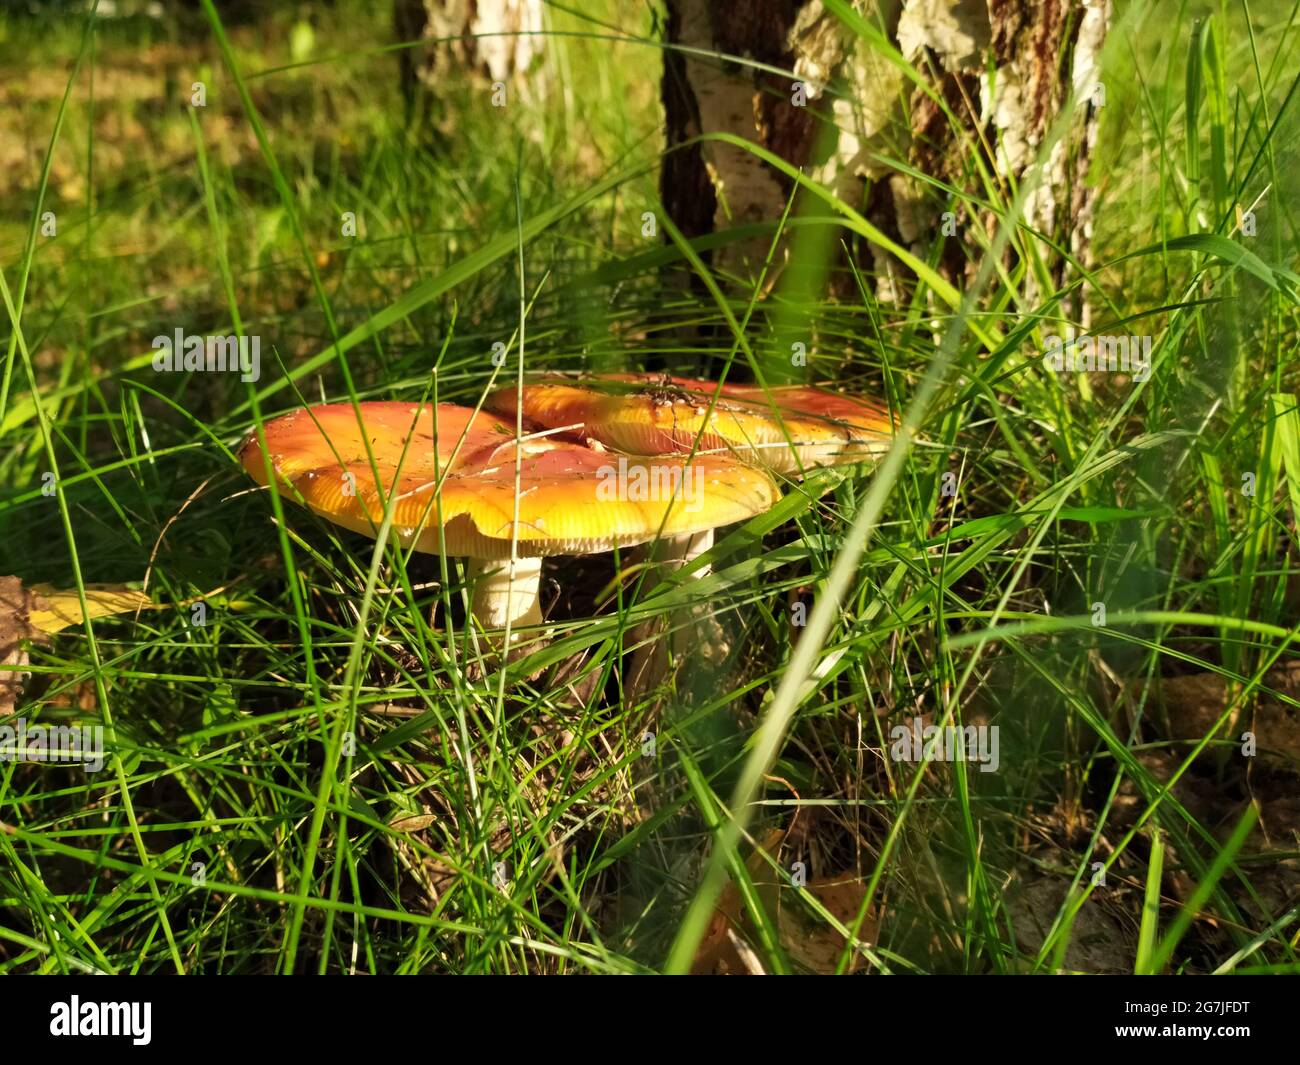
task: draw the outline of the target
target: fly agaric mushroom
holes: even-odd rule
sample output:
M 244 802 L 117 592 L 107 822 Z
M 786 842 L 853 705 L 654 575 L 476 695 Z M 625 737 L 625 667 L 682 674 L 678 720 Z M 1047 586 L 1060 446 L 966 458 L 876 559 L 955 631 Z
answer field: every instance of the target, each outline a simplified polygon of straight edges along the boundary
M 771 477 L 724 456 L 638 458 L 613 455 L 597 445 L 535 434 L 517 438 L 514 425 L 492 414 L 447 404 L 432 405 L 368 401 L 355 408 L 350 404 L 328 404 L 295 411 L 265 424 L 264 431 L 271 466 L 282 482 L 288 482 L 310 509 L 335 524 L 374 538 L 384 518 L 384 500 L 393 496 L 392 534 L 403 547 L 471 559 L 473 614 L 486 629 L 512 629 L 542 621 L 538 600 L 542 556 L 595 553 L 643 543 L 658 536 L 687 536 L 746 519 L 769 508 L 779 496 Z M 254 434 L 243 447 L 240 461 L 256 481 L 267 485 L 267 465 Z
M 810 467 L 863 461 L 887 451 L 899 421 L 886 407 L 869 398 L 849 396 L 809 386 L 749 386 L 662 375 L 609 374 L 575 380 L 551 376 L 521 389 L 505 388 L 488 397 L 487 407 L 512 416 L 521 408 L 523 418 L 546 427 L 579 426 L 578 435 L 624 451 L 642 454 L 685 453 L 729 453 L 779 474 L 797 474 Z M 630 670 L 630 688 L 638 694 L 659 681 L 667 673 L 665 651 L 652 620 L 634 628 L 629 638 L 637 647 Z M 680 569 L 713 546 L 713 530 L 666 539 L 652 559 L 664 569 Z M 710 568 L 697 567 L 692 576 L 703 579 Z M 701 647 L 716 642 L 704 637 Z
M 808 467 L 848 463 L 871 459 L 889 449 L 898 420 L 886 407 L 871 398 L 846 395 L 810 386 L 775 386 L 765 391 L 761 386 L 725 384 L 666 375 L 615 375 L 572 380 L 549 378 L 522 388 L 522 417 L 545 427 L 582 424 L 581 435 L 625 452 L 651 454 L 727 451 L 779 474 L 795 474 Z M 490 395 L 486 406 L 503 414 L 514 414 L 520 396 L 516 389 L 507 388 Z

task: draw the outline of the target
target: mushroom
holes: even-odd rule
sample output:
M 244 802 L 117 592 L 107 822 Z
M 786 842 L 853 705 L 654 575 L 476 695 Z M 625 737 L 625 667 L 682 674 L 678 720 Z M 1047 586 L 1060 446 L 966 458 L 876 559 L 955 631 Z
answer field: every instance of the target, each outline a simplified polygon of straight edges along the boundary
M 682 453 L 705 454 L 728 453 L 782 475 L 802 474 L 807 468 L 868 460 L 888 450 L 899 419 L 874 399 L 845 395 L 810 386 L 749 386 L 662 375 L 609 374 L 577 379 L 550 376 L 522 388 L 505 388 L 487 397 L 487 407 L 513 417 L 520 408 L 524 419 L 546 427 L 577 427 L 581 437 L 625 451 L 644 454 Z M 634 691 L 655 683 L 668 671 L 663 648 L 655 636 L 654 621 L 633 628 L 630 639 L 637 646 L 630 672 Z M 663 570 L 684 568 L 714 545 L 712 529 L 671 538 L 658 547 L 652 560 Z M 700 647 L 714 646 L 719 636 L 700 638 Z M 694 568 L 694 578 L 707 577 L 709 566 Z
M 688 537 L 769 509 L 780 495 L 769 476 L 722 455 L 640 458 L 612 454 L 600 446 L 544 434 L 516 436 L 514 424 L 492 414 L 447 404 L 432 405 L 392 402 L 366 402 L 353 404 L 328 404 L 298 410 L 263 425 L 270 465 L 311 510 L 337 525 L 375 538 L 384 519 L 385 499 L 392 499 L 391 535 L 405 548 L 468 558 L 474 585 L 472 612 L 485 629 L 509 631 L 540 622 L 539 593 L 542 556 L 595 553 L 643 543 L 660 535 Z M 256 481 L 267 485 L 267 464 L 254 435 L 242 446 L 241 462 Z
M 545 427 L 582 424 L 582 436 L 629 453 L 650 454 L 727 451 L 779 474 L 796 474 L 810 467 L 859 462 L 887 452 L 899 420 L 884 405 L 868 397 L 846 395 L 810 386 L 761 386 L 729 384 L 665 375 L 603 375 L 579 380 L 548 378 L 522 388 L 522 417 Z M 489 396 L 486 406 L 501 413 L 514 413 L 520 393 L 509 387 Z

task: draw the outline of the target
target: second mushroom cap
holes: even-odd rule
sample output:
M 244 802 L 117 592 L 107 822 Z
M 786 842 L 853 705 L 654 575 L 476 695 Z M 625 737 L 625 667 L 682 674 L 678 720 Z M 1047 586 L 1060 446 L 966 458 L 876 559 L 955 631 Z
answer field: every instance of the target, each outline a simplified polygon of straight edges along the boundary
M 523 417 L 547 428 L 580 425 L 583 436 L 621 450 L 642 454 L 729 452 L 778 473 L 793 474 L 805 467 L 855 462 L 873 458 L 888 450 L 899 420 L 880 402 L 808 386 L 778 386 L 722 385 L 706 380 L 657 375 L 610 374 L 578 379 L 548 378 L 522 388 Z M 489 396 L 487 406 L 513 416 L 521 397 L 516 389 L 506 388 Z

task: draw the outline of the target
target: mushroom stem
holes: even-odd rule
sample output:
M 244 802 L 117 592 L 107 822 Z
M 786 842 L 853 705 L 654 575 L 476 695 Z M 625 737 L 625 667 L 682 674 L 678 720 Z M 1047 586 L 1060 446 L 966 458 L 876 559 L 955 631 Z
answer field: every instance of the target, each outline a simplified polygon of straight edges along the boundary
M 700 555 L 711 549 L 714 543 L 714 529 L 708 529 L 695 533 L 666 537 L 651 548 L 651 558 L 666 569 L 676 570 L 692 562 Z M 704 566 L 691 576 L 699 578 L 709 575 L 712 567 Z
M 628 690 L 630 701 L 634 702 L 660 685 L 668 672 L 668 649 L 661 635 L 670 619 L 657 617 L 634 626 L 628 633 L 628 644 L 634 648 L 628 676 Z M 641 559 L 655 563 L 664 570 L 678 570 L 714 546 L 714 530 L 708 529 L 700 532 L 664 538 L 643 549 Z M 693 625 L 686 624 L 690 615 L 684 611 L 672 620 L 681 626 L 672 633 L 673 654 L 679 656 L 691 645 Z M 697 580 L 708 575 L 712 567 L 705 566 L 690 575 Z
M 471 605 L 473 615 L 487 630 L 504 630 L 508 624 L 512 631 L 511 644 L 517 642 L 519 628 L 541 623 L 542 617 L 539 602 L 539 595 L 542 561 L 540 557 L 514 559 L 470 560 L 468 569 L 473 585 Z

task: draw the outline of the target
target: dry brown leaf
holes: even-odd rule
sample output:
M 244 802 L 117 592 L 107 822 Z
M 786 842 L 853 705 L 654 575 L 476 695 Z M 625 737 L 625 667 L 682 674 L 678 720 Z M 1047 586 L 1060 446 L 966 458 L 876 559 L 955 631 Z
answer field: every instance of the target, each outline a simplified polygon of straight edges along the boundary
M 11 715 L 28 673 L 22 669 L 29 661 L 23 642 L 27 640 L 38 640 L 84 621 L 78 592 L 57 590 L 48 585 L 25 587 L 17 576 L 0 576 L 0 716 Z M 113 585 L 88 585 L 85 589 L 87 612 L 91 618 L 120 614 L 157 606 L 142 592 Z
M 0 576 L 0 717 L 12 714 L 16 700 L 21 693 L 24 680 L 29 674 L 20 668 L 28 664 L 28 655 L 22 644 L 37 634 L 30 623 L 30 594 L 15 576 Z
M 387 826 L 397 831 L 409 833 L 423 830 L 433 824 L 437 819 L 436 815 L 427 813 L 423 814 L 402 814 L 390 821 Z
M 802 904 L 793 899 L 780 910 L 778 928 L 782 946 L 796 963 L 819 974 L 833 974 L 846 945 L 846 938 L 818 914 L 808 913 Z M 834 918 L 852 932 L 866 894 L 866 882 L 855 872 L 846 872 L 840 875 L 819 878 L 808 883 L 806 888 Z M 877 924 L 872 913 L 868 912 L 857 930 L 858 942 L 873 943 L 877 932 Z M 856 971 L 862 960 L 859 951 L 853 950 L 849 955 L 848 972 Z
M 738 950 L 734 931 L 743 928 L 748 931 L 748 922 L 743 920 L 743 904 L 734 882 L 728 881 L 721 894 L 707 930 L 696 952 L 692 967 L 692 974 L 735 975 L 752 973 L 752 967 Z M 769 868 L 761 852 L 775 853 L 786 836 L 784 830 L 777 829 L 770 831 L 746 862 L 746 868 L 762 894 L 761 881 L 772 878 L 763 874 Z
M 787 833 L 779 829 L 769 833 L 745 864 L 764 910 L 774 915 L 780 945 L 797 966 L 821 974 L 833 974 L 846 943 L 845 937 L 818 913 L 810 912 L 804 902 L 794 895 L 782 876 L 770 867 L 762 852 L 775 856 Z M 707 931 L 696 954 L 692 972 L 698 974 L 745 974 L 763 971 L 746 943 L 757 939 L 735 884 L 729 882 L 721 895 Z M 805 889 L 846 928 L 852 930 L 865 897 L 866 883 L 856 872 L 846 873 L 809 880 Z M 871 943 L 877 934 L 877 923 L 872 913 L 867 914 L 856 936 L 859 942 Z M 853 951 L 847 971 L 852 972 L 861 963 L 860 953 Z

